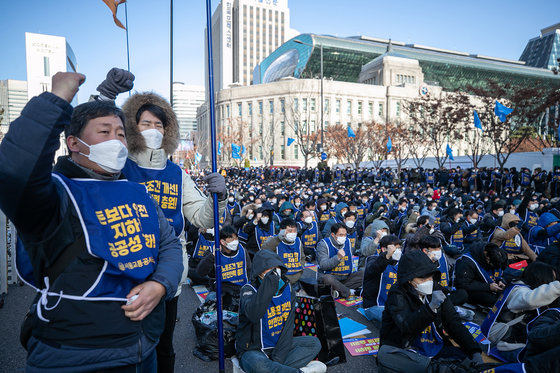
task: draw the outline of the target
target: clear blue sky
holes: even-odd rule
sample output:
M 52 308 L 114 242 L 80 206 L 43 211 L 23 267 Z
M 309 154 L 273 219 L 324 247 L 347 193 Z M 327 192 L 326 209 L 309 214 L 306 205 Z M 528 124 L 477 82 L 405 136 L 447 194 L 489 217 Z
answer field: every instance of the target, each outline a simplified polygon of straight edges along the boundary
M 394 40 L 517 60 L 529 39 L 538 36 L 541 28 L 560 22 L 560 0 L 508 1 L 443 1 L 307 0 L 289 0 L 291 27 L 301 32 L 341 36 L 364 35 Z M 112 66 L 126 67 L 126 42 L 124 30 L 115 26 L 109 8 L 100 0 L 3 0 L 1 5 L 2 21 L 0 41 L 0 79 L 26 79 L 25 58 L 25 32 L 43 33 L 66 37 L 77 58 L 79 71 L 87 75 L 87 80 L 80 90 L 79 99 L 83 103 Z M 169 97 L 169 0 L 129 0 L 128 11 L 131 69 L 136 75 L 135 89 L 141 91 L 152 90 Z M 204 85 L 204 29 L 206 21 L 204 0 L 174 0 L 174 80 L 191 84 Z M 119 20 L 124 21 L 124 4 L 119 7 Z M 213 0 L 214 9 L 219 0 Z

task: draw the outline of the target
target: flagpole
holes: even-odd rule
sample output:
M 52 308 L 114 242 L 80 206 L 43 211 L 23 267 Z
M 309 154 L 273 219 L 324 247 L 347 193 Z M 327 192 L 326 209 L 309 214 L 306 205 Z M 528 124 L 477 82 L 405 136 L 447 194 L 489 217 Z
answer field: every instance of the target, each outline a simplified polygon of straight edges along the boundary
M 213 203 L 215 239 L 216 292 L 217 308 L 218 341 L 219 357 L 219 373 L 225 373 L 223 334 L 223 320 L 221 296 L 222 296 L 221 287 L 221 259 L 219 253 L 220 248 L 219 231 L 219 214 L 218 197 L 216 193 L 213 194 Z M 208 63 L 208 95 L 209 115 L 211 135 L 211 149 L 212 173 L 217 172 L 217 167 L 216 150 L 217 146 L 216 139 L 215 116 L 214 97 L 214 83 L 213 64 L 212 41 L 211 3 L 211 0 L 206 0 L 207 41 Z
M 128 22 L 127 1 L 125 1 L 125 24 L 127 51 L 127 68 L 129 73 L 130 71 L 130 62 L 129 43 L 129 32 L 128 27 L 129 29 Z M 129 90 L 128 94 L 131 95 L 131 91 Z

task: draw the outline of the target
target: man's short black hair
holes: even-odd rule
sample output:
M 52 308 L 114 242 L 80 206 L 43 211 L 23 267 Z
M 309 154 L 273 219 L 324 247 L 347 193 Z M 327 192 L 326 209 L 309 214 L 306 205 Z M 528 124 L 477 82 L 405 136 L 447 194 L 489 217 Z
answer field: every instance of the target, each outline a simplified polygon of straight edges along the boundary
M 344 216 L 345 219 L 349 217 L 353 217 L 352 216 L 357 219 L 357 213 L 352 211 L 347 211 L 345 215 Z
M 338 223 L 336 223 L 331 226 L 331 233 L 333 233 L 335 234 L 335 236 L 339 229 L 344 229 L 347 233 L 348 229 L 344 224 Z
M 71 136 L 80 137 L 85 127 L 90 120 L 101 117 L 110 116 L 116 116 L 120 118 L 123 124 L 124 129 L 125 117 L 123 111 L 112 102 L 102 101 L 93 101 L 85 103 L 79 105 L 74 108 L 70 123 L 65 129 L 65 137 Z
M 287 218 L 289 219 L 285 219 L 280 222 L 280 229 L 285 229 L 288 227 L 293 227 L 297 228 L 297 224 L 293 219 Z
M 495 269 L 499 268 L 503 270 L 507 267 L 508 263 L 508 259 L 507 252 L 496 244 L 492 243 L 487 243 L 484 248 L 484 250 L 489 258 L 490 264 L 491 269 Z
M 237 231 L 233 226 L 229 225 L 224 225 L 223 227 L 219 229 L 219 232 L 220 240 L 224 240 L 235 236 L 236 238 L 237 236 Z
M 379 242 L 379 247 L 382 247 L 387 248 L 387 246 L 392 245 L 401 245 L 402 243 L 402 241 L 395 235 L 385 235 Z
M 426 225 L 429 221 L 429 216 L 425 215 L 422 215 L 418 217 L 417 222 L 416 221 L 417 226 L 422 226 Z
M 440 248 L 442 246 L 441 243 L 440 239 L 436 237 L 428 235 L 421 238 L 418 244 L 421 250 L 422 249 Z
M 150 112 L 162 122 L 164 129 L 167 125 L 167 117 L 163 109 L 159 106 L 150 103 L 146 103 L 139 108 L 136 114 L 136 123 L 139 124 L 140 118 L 142 114 L 146 111 Z

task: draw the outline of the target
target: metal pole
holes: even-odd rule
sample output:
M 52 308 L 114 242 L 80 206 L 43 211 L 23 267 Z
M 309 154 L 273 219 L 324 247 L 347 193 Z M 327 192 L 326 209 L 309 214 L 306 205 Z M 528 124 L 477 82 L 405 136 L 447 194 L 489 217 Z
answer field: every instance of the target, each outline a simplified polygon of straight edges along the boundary
M 324 78 L 323 69 L 323 45 L 321 42 L 320 47 L 320 73 L 321 81 L 320 85 L 321 103 L 321 144 L 320 151 L 323 152 L 324 146 L 324 99 L 323 82 Z
M 129 33 L 128 18 L 127 7 L 127 3 L 125 0 L 125 20 L 126 34 L 127 54 L 127 68 L 130 73 L 130 62 L 129 43 Z M 129 90 L 128 95 L 129 93 L 129 98 L 131 95 L 131 90 Z
M 225 372 L 224 355 L 223 328 L 223 318 L 221 296 L 221 282 L 222 278 L 221 269 L 221 259 L 219 253 L 220 248 L 219 231 L 219 215 L 218 196 L 214 192 L 213 197 L 214 229 L 215 229 L 215 256 L 216 288 L 217 312 L 218 340 L 219 356 L 219 373 Z M 214 83 L 213 64 L 212 45 L 211 0 L 206 0 L 207 30 L 208 69 L 209 74 L 208 91 L 208 101 L 210 118 L 212 166 L 212 172 L 217 172 L 217 149 L 215 119 L 214 94 Z
M 170 103 L 173 108 L 173 0 L 170 0 Z

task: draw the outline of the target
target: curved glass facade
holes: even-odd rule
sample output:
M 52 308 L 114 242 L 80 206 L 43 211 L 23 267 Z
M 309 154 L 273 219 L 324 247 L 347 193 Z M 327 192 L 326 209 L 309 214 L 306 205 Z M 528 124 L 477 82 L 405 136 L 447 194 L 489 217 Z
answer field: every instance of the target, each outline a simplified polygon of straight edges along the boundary
M 284 77 L 307 78 L 319 77 L 320 71 L 320 45 L 323 45 L 324 77 L 339 81 L 357 82 L 362 66 L 386 52 L 387 44 L 383 42 L 353 38 L 341 38 L 308 34 L 301 34 L 283 44 L 260 64 L 254 71 L 254 84 L 274 82 Z M 555 76 L 548 70 L 526 66 L 520 63 L 458 52 L 446 51 L 411 45 L 393 45 L 392 49 L 400 55 L 418 60 L 424 74 L 424 81 L 436 82 L 445 90 L 461 90 L 470 85 L 479 87 L 489 78 L 505 83 L 520 85 L 532 84 L 538 80 L 551 87 L 560 87 L 560 76 Z

